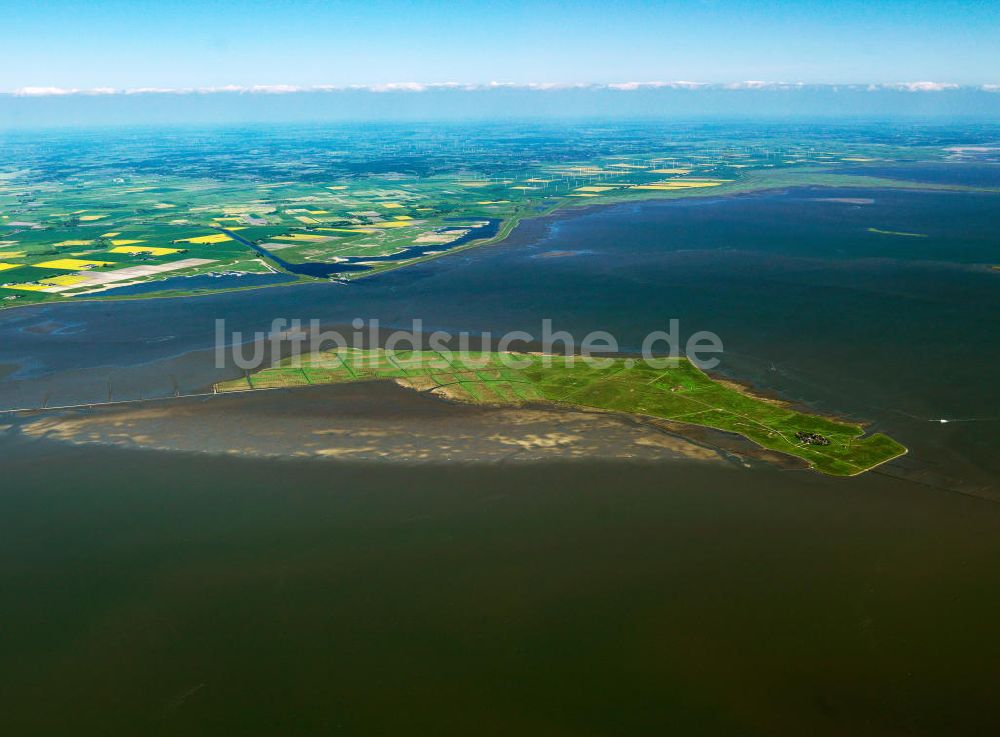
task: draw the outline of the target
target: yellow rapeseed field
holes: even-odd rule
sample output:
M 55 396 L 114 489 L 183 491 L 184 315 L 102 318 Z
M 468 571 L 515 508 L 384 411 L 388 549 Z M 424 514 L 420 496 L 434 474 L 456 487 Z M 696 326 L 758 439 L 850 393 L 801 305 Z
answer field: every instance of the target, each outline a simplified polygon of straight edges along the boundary
M 113 262 L 85 259 L 64 258 L 40 263 L 33 265 L 39 268 L 45 268 L 67 270 L 84 269 L 112 265 Z
M 212 244 L 219 243 L 231 240 L 229 236 L 219 233 L 220 234 L 215 234 L 196 237 L 184 239 L 180 239 L 174 242 L 188 242 L 194 244 Z
M 134 254 L 147 253 L 155 256 L 159 256 L 180 253 L 181 249 L 166 248 L 146 246 L 129 246 L 125 245 L 110 249 L 110 253 Z

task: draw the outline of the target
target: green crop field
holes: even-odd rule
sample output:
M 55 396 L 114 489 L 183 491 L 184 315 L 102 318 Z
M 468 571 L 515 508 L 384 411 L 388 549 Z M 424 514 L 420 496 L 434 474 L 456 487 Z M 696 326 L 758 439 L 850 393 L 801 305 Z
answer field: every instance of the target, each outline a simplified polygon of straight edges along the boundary
M 684 358 L 664 360 L 666 367 L 655 367 L 643 361 L 620 357 L 601 359 L 600 366 L 588 358 L 515 353 L 476 353 L 457 356 L 433 351 L 398 351 L 342 349 L 287 360 L 243 378 L 218 384 L 215 391 L 225 392 L 297 387 L 371 380 L 393 380 L 402 385 L 462 402 L 497 405 L 543 402 L 624 413 L 713 428 L 743 436 L 762 447 L 802 459 L 819 472 L 837 476 L 854 476 L 906 453 L 906 448 L 883 434 L 866 435 L 863 426 L 798 411 L 781 402 L 759 398 L 731 384 L 714 380 Z

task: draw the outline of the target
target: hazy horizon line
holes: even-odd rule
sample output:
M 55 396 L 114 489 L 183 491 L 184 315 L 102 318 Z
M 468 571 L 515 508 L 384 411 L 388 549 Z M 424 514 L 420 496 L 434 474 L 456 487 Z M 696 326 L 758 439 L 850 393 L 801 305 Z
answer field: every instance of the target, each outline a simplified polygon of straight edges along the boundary
M 239 94 L 281 94 L 355 92 L 388 93 L 418 93 L 430 91 L 465 91 L 472 92 L 511 89 L 541 92 L 567 90 L 604 90 L 625 92 L 661 89 L 686 90 L 763 90 L 790 91 L 808 89 L 823 89 L 833 91 L 892 91 L 916 93 L 961 90 L 1000 93 L 1000 84 L 965 84 L 929 81 L 874 83 L 825 83 L 748 80 L 735 83 L 680 81 L 579 82 L 575 83 L 541 82 L 501 82 L 495 81 L 479 83 L 439 82 L 395 82 L 375 84 L 319 85 L 264 84 L 191 87 L 142 87 L 120 88 L 111 87 L 71 88 L 52 86 L 26 86 L 9 90 L 0 90 L 0 95 L 11 97 L 31 97 L 145 95 L 165 94 L 182 95 Z

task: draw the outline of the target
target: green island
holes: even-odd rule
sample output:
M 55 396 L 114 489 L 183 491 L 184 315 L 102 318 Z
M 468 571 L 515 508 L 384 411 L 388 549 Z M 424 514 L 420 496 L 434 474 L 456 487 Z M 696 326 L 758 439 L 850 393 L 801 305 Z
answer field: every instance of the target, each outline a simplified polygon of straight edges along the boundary
M 753 395 L 735 384 L 710 378 L 686 358 L 659 359 L 665 367 L 626 357 L 589 358 L 528 353 L 481 352 L 454 354 L 427 350 L 411 351 L 343 348 L 284 359 L 280 364 L 214 386 L 217 393 L 290 388 L 388 379 L 413 390 L 427 392 L 455 401 L 484 405 L 515 405 L 548 402 L 571 407 L 595 409 L 712 428 L 740 435 L 764 448 L 804 460 L 813 469 L 832 476 L 855 476 L 906 453 L 908 449 L 884 434 L 867 435 L 861 425 L 797 411 L 786 403 Z

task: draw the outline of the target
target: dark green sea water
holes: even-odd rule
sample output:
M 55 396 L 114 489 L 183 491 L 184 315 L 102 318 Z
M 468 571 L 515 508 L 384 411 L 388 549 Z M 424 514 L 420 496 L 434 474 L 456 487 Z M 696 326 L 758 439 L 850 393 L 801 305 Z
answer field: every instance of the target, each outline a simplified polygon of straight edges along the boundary
M 779 735 L 988 734 L 1000 721 L 995 693 L 1000 647 L 993 636 L 1000 613 L 1000 506 L 874 475 L 844 483 L 809 474 L 694 465 L 551 464 L 500 468 L 465 466 L 382 467 L 244 460 L 33 446 L 5 459 L 0 538 L 3 613 L 0 705 L 9 734 L 166 735 L 253 734 L 700 734 Z
M 694 462 L 403 466 L 259 460 L 71 446 L 4 435 L 0 441 L 0 710 L 9 734 L 137 734 L 924 735 L 991 734 L 999 727 L 1000 519 L 996 366 L 1000 364 L 1000 281 L 994 196 L 820 189 L 595 210 L 527 223 L 506 243 L 356 284 L 267 290 L 199 299 L 18 310 L 0 316 L 0 364 L 21 368 L 0 381 L 3 405 L 169 394 L 209 383 L 214 318 L 226 317 L 234 329 L 261 328 L 276 316 L 343 322 L 357 316 L 401 324 L 420 316 L 430 328 L 537 331 L 542 316 L 566 330 L 608 329 L 628 348 L 675 316 L 689 330 L 712 329 L 725 340 L 722 372 L 811 407 L 867 420 L 912 448 L 907 458 L 858 479 L 834 479 L 757 464 L 748 469 Z M 871 198 L 870 206 L 817 201 L 829 197 Z M 870 228 L 925 234 L 919 239 L 870 233 Z M 576 255 L 538 259 L 553 250 Z

